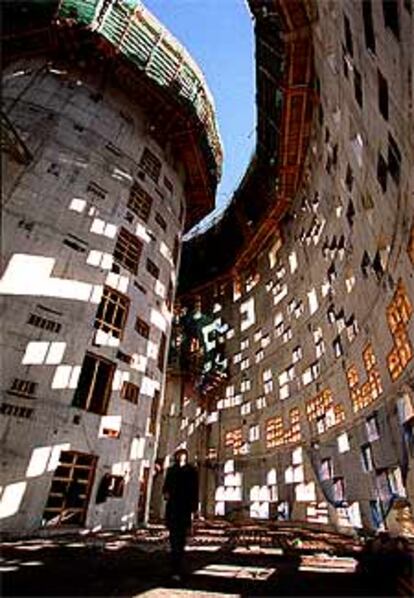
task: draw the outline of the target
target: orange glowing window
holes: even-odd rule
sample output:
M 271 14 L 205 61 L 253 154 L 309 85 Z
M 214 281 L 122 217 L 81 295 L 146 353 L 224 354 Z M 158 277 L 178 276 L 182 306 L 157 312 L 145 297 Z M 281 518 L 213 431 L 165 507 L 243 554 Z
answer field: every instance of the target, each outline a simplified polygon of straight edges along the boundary
M 396 380 L 404 371 L 413 356 L 413 348 L 407 330 L 409 321 L 412 315 L 413 309 L 404 285 L 401 278 L 398 283 L 397 289 L 392 300 L 387 309 L 387 319 L 390 331 L 394 342 L 393 347 L 387 357 L 387 363 L 390 375 L 392 380 Z
M 407 251 L 410 259 L 413 265 L 414 265 L 414 223 L 411 228 L 409 242 L 408 241 Z

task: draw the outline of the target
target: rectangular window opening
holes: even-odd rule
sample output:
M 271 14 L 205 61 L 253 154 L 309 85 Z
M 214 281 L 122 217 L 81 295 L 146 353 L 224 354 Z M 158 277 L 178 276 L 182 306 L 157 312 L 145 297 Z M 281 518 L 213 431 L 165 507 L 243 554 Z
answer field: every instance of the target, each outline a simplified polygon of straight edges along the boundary
M 85 356 L 80 373 L 78 385 L 73 400 L 72 405 L 79 408 L 99 414 L 106 414 L 110 396 L 113 378 L 116 367 L 115 363 L 94 354 L 88 352 Z

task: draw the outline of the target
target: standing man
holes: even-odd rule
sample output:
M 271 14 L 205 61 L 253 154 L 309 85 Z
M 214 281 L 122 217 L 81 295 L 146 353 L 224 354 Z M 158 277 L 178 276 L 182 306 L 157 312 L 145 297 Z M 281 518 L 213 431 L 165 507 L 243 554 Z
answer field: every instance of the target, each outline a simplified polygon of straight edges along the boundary
M 183 574 L 183 560 L 186 538 L 192 523 L 192 514 L 198 510 L 198 473 L 196 468 L 188 462 L 188 451 L 185 449 L 178 449 L 174 455 L 174 464 L 168 469 L 163 488 L 163 494 L 164 498 L 167 502 L 166 509 L 166 525 L 169 530 L 173 576 L 174 581 L 180 581 Z

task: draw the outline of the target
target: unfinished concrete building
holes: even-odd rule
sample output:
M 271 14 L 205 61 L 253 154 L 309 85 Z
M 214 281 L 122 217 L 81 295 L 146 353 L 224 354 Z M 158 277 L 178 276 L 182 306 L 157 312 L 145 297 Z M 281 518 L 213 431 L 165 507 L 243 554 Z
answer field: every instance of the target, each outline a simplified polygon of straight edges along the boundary
M 3 309 L 2 439 L 3 455 L 1 514 L 4 530 L 26 532 L 57 524 L 128 528 L 144 520 L 156 444 L 172 310 L 176 287 L 182 233 L 212 209 L 221 166 L 221 150 L 212 100 L 199 69 L 189 55 L 144 7 L 133 8 L 128 2 L 11 2 L 7 11 L 2 125 L 6 136 L 3 182 L 4 217 L 3 268 L 0 286 Z M 75 488 L 76 507 L 67 512 L 67 488 Z
M 206 516 L 241 521 L 298 521 L 345 530 L 389 528 L 399 532 L 412 518 L 414 494 L 413 451 L 414 332 L 413 239 L 414 232 L 413 121 L 413 17 L 410 2 L 306 2 L 250 0 L 249 5 L 255 20 L 257 99 L 257 146 L 255 156 L 222 219 L 184 244 L 170 360 L 159 462 L 182 442 L 197 458 L 202 474 L 201 508 Z M 154 495 L 154 515 L 160 507 L 159 495 Z
M 128 527 L 146 518 L 162 518 L 162 476 L 176 447 L 187 446 L 201 473 L 200 508 L 205 517 L 235 521 L 293 521 L 341 530 L 409 528 L 414 506 L 413 438 L 414 406 L 414 200 L 413 15 L 411 1 L 248 0 L 256 37 L 257 150 L 228 208 L 214 225 L 183 242 L 176 300 L 173 304 L 182 230 L 187 230 L 211 209 L 222 160 L 211 98 L 194 63 L 147 12 L 126 1 L 66 0 L 29 5 L 31 28 L 19 26 L 25 19 L 12 19 L 4 86 L 7 147 L 5 257 L 1 282 L 5 312 L 3 398 L 6 475 L 1 502 L 4 528 L 20 532 L 51 523 L 65 511 L 63 483 L 80 478 L 83 499 L 74 525 Z

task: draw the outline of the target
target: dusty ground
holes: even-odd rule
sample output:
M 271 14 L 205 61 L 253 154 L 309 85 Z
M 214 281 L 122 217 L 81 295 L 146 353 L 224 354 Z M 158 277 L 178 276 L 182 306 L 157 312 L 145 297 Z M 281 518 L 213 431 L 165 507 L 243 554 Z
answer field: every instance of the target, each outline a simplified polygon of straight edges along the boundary
M 188 575 L 184 582 L 177 585 L 171 584 L 166 532 L 161 527 L 122 533 L 103 532 L 87 535 L 78 532 L 1 543 L 2 595 L 7 596 L 137 596 L 168 598 L 183 596 L 211 597 L 216 596 L 347 596 L 390 595 L 388 588 L 369 587 L 366 580 L 354 572 L 359 546 L 339 536 L 313 533 L 301 537 L 293 530 L 258 535 L 241 533 L 231 534 L 222 530 L 200 530 L 191 540 L 186 556 Z

